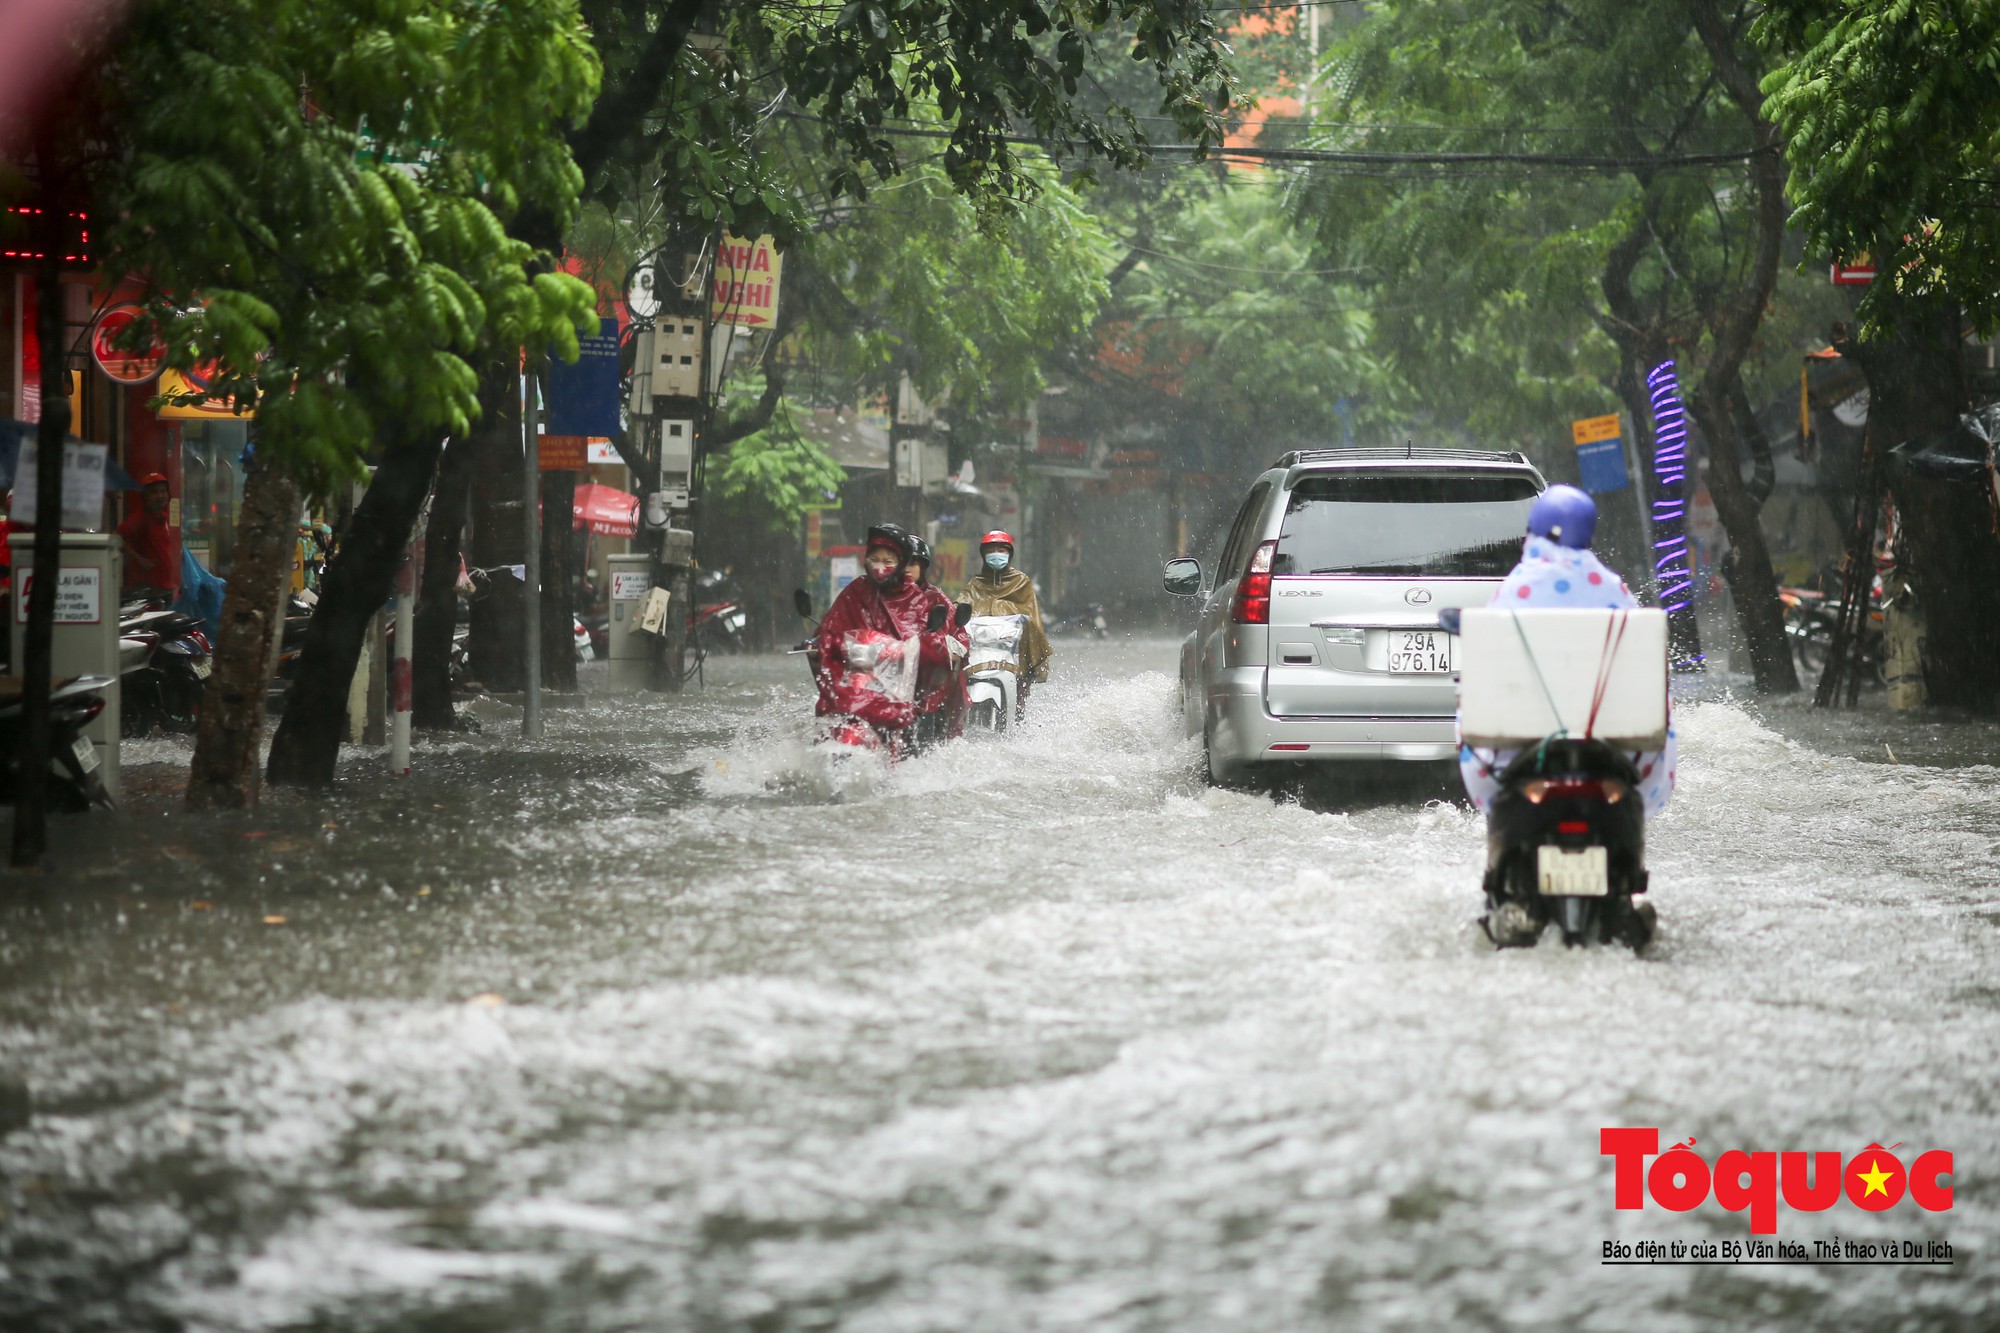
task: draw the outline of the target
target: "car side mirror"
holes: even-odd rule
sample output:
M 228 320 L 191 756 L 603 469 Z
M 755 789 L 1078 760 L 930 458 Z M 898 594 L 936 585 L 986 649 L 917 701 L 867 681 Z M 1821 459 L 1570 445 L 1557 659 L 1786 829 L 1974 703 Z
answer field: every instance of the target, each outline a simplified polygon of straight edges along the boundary
M 1163 581 L 1166 592 L 1178 596 L 1191 596 L 1200 594 L 1202 583 L 1202 571 L 1198 560 L 1183 557 L 1168 561 L 1164 568 Z
M 793 606 L 800 617 L 808 620 L 813 619 L 813 603 L 807 592 L 803 589 L 795 589 L 793 596 Z
M 926 629 L 930 632 L 940 631 L 945 627 L 949 614 L 943 605 L 935 605 L 930 608 L 927 619 Z
M 954 625 L 960 628 L 964 627 L 972 616 L 973 610 L 972 605 L 968 602 L 960 602 L 955 605 L 954 618 Z

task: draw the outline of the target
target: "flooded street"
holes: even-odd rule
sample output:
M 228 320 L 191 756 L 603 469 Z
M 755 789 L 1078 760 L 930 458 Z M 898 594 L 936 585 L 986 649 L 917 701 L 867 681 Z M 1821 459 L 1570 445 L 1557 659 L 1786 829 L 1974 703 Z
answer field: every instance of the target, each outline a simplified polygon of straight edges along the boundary
M 60 863 L 42 902 L 0 913 L 0 1325 L 52 1329 L 911 1329 L 1991 1327 L 2000 1316 L 2000 784 L 1991 727 L 1898 730 L 1713 700 L 1681 707 L 1681 790 L 1648 849 L 1663 932 L 1654 949 L 1493 952 L 1476 927 L 1483 824 L 1445 789 L 1351 793 L 1335 804 L 1205 788 L 1177 725 L 1172 641 L 1058 642 L 1057 673 L 1016 735 L 950 747 L 887 772 L 839 773 L 804 743 L 810 699 L 799 658 L 713 659 L 708 691 L 679 702 L 595 693 L 550 712 L 546 742 L 520 744 L 516 709 L 482 703 L 482 734 L 417 748 L 415 776 L 393 784 L 357 749 L 342 793 L 322 802 L 277 792 L 255 817 L 184 817 L 161 790 L 176 741 L 128 748 L 134 811 L 55 826 Z M 1744 1214 L 1615 1211 L 1603 1126 L 1658 1126 L 1661 1146 L 1855 1152 L 1872 1143 L 1955 1153 L 1952 1210 L 1778 1212 L 1780 1239 L 1949 1241 L 1952 1266 L 1602 1266 L 1605 1242 L 1748 1240 Z

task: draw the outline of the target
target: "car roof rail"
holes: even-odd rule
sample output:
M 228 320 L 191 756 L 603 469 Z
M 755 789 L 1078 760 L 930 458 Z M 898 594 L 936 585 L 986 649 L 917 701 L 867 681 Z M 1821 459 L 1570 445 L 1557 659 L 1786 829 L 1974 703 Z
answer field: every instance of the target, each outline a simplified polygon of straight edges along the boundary
M 1525 454 L 1519 451 L 1480 450 L 1434 446 L 1406 445 L 1402 447 L 1357 447 L 1293 450 L 1282 455 L 1273 463 L 1273 468 L 1288 468 L 1317 462 L 1444 461 L 1499 463 L 1531 466 Z

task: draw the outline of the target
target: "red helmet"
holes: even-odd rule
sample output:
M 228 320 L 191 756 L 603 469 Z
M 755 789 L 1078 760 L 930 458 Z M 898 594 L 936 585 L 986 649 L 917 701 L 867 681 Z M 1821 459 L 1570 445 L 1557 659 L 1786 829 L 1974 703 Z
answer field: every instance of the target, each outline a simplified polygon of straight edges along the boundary
M 996 529 L 987 532 L 980 540 L 979 544 L 982 548 L 992 544 L 1005 544 L 1011 551 L 1015 544 L 1010 534 L 1003 530 Z

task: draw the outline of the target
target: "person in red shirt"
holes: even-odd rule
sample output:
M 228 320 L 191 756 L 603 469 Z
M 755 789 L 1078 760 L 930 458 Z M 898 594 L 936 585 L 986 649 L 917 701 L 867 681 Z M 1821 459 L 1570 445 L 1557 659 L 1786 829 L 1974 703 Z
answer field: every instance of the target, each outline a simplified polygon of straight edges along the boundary
M 115 531 L 123 541 L 126 558 L 125 581 L 127 587 L 148 587 L 162 590 L 170 602 L 178 593 L 181 581 L 181 557 L 180 534 L 169 521 L 170 496 L 167 478 L 161 473 L 151 473 L 141 479 L 143 507 L 129 515 Z

